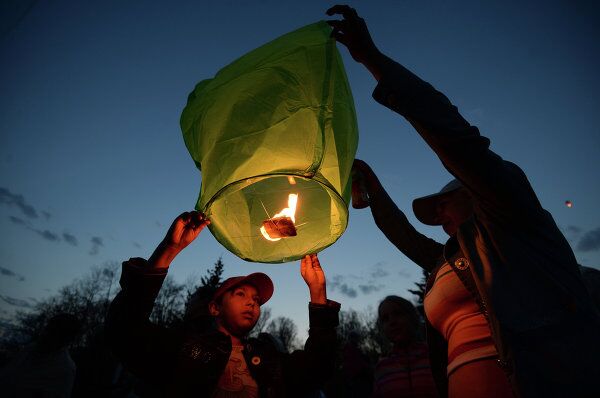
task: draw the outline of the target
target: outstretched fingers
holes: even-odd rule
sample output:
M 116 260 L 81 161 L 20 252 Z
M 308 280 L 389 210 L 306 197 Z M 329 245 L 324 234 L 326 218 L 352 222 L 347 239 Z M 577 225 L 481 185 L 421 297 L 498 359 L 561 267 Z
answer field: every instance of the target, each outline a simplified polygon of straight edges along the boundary
M 175 219 L 172 223 L 167 233 L 167 236 L 173 236 L 178 233 L 180 233 L 189 220 L 190 218 L 190 213 L 188 212 L 183 212 L 177 217 Z
M 359 17 L 356 10 L 346 5 L 336 5 L 327 10 L 327 15 L 341 14 L 344 19 L 340 20 L 328 20 L 327 22 L 332 28 L 331 37 L 337 41 L 347 46 L 348 45 L 348 41 L 345 35 L 349 28 L 349 23 L 353 22 L 359 19 Z
M 197 211 L 193 211 L 191 214 L 191 222 L 192 228 L 196 229 L 198 228 L 201 230 L 205 227 L 210 224 L 210 220 L 202 213 Z
M 310 261 L 311 261 L 311 265 L 314 270 L 320 270 L 321 268 L 321 266 L 318 257 L 316 253 L 314 253 L 309 255 Z
M 334 5 L 326 11 L 326 14 L 330 16 L 337 14 L 341 14 L 343 17 L 347 19 L 358 18 L 358 15 L 355 9 L 347 5 Z
M 311 260 L 308 254 L 301 259 L 300 267 L 301 275 L 305 280 L 306 278 L 308 269 L 309 269 L 310 266 L 312 269 L 312 266 L 308 264 L 311 263 Z

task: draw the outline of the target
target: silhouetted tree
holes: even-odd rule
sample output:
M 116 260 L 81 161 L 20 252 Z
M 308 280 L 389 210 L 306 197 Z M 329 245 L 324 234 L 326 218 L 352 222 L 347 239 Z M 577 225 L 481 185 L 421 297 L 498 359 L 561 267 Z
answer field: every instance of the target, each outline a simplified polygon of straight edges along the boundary
M 422 269 L 422 273 L 423 275 L 420 281 L 421 282 L 415 282 L 415 284 L 417 288 L 414 290 L 408 289 L 409 292 L 417 296 L 417 303 L 422 305 L 424 301 L 425 294 L 426 288 L 426 282 L 428 278 L 429 274 L 425 269 Z
M 83 326 L 83 332 L 73 345 L 77 347 L 85 346 L 97 329 L 103 325 L 110 301 L 116 293 L 116 282 L 118 266 L 117 262 L 107 262 L 101 267 L 94 267 L 89 274 L 72 282 L 68 285 L 61 288 L 57 294 L 39 302 L 29 311 L 19 311 L 16 315 L 13 339 L 18 340 L 22 344 L 26 344 L 39 337 L 48 320 L 59 313 L 69 313 L 78 317 Z
M 211 268 L 207 270 L 207 275 L 201 277 L 199 284 L 189 283 L 187 290 L 187 297 L 185 301 L 185 309 L 183 317 L 187 324 L 198 332 L 202 332 L 214 326 L 214 321 L 208 311 L 208 304 L 216 291 L 222 282 L 221 278 L 224 268 L 224 264 L 220 257 Z
M 415 303 L 415 307 L 423 319 L 424 317 L 424 299 L 426 291 L 426 284 L 430 273 L 423 269 L 422 270 L 423 275 L 420 282 L 414 282 L 417 287 L 415 290 L 408 289 L 409 292 L 417 296 L 417 302 Z
M 259 318 L 255 326 L 251 332 L 249 337 L 255 337 L 259 334 L 266 331 L 267 323 L 268 325 L 271 315 L 271 309 L 268 307 L 261 307 L 261 313 Z
M 212 268 L 207 270 L 207 276 L 201 277 L 199 287 L 212 288 L 216 290 L 221 283 L 221 278 L 224 268 L 224 264 L 222 261 L 222 257 L 219 257 Z
M 281 316 L 270 321 L 266 328 L 266 332 L 278 339 L 287 353 L 291 352 L 299 346 L 297 339 L 297 327 L 292 319 Z
M 354 310 L 340 311 L 340 322 L 337 330 L 340 347 L 344 347 L 351 339 L 358 341 L 359 347 L 369 358 L 372 362 L 376 362 L 381 356 L 387 352 L 389 348 L 389 344 L 383 336 L 377 324 L 377 314 L 369 309 L 362 312 L 358 312 Z
M 76 315 L 82 323 L 82 333 L 72 346 L 76 349 L 86 347 L 99 340 L 97 334 L 101 332 L 110 303 L 119 290 L 118 283 L 120 265 L 116 262 L 107 262 L 101 266 L 95 267 L 86 275 L 61 288 L 58 293 L 38 302 L 32 309 L 17 312 L 12 322 L 3 322 L 4 333 L 0 341 L 0 364 L 22 347 L 39 337 L 48 319 L 60 313 L 68 313 Z M 207 269 L 207 275 L 202 277 L 198 283 L 191 279 L 187 284 L 179 284 L 170 277 L 166 278 L 156 300 L 151 317 L 152 321 L 163 326 L 174 326 L 183 320 L 185 307 L 193 292 L 200 291 L 211 296 L 221 282 L 224 265 L 220 257 L 212 268 Z
M 186 297 L 185 292 L 185 285 L 176 283 L 172 278 L 167 277 L 164 281 L 155 302 L 150 318 L 153 323 L 163 326 L 173 326 L 181 322 L 183 319 Z
M 333 375 L 325 387 L 325 392 L 328 397 L 368 396 L 371 390 L 372 376 L 372 368 L 382 355 L 387 352 L 387 343 L 381 334 L 376 322 L 377 314 L 373 312 L 371 307 L 359 313 L 352 309 L 340 312 L 339 325 L 337 329 L 338 339 L 338 344 L 336 358 L 336 369 Z

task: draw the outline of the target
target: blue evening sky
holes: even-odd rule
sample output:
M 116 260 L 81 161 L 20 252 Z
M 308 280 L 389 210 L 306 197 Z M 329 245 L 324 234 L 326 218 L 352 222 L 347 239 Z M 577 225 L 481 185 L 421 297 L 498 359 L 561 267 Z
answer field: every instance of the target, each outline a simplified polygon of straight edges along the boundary
M 97 265 L 150 254 L 175 216 L 195 205 L 201 179 L 183 143 L 178 121 L 189 93 L 197 81 L 212 77 L 219 69 L 246 52 L 289 31 L 325 18 L 325 10 L 334 3 L 319 1 L 119 1 L 32 0 L 6 2 L 0 41 L 0 318 L 6 318 L 21 305 L 46 297 Z M 600 29 L 598 8 L 593 1 L 406 1 L 358 1 L 351 3 L 366 20 L 380 49 L 424 78 L 448 96 L 471 123 L 492 140 L 493 150 L 524 168 L 544 207 L 551 212 L 571 243 L 580 264 L 600 267 L 600 97 Z M 411 208 L 412 198 L 438 191 L 450 178 L 432 152 L 402 117 L 377 104 L 370 96 L 376 81 L 340 47 L 355 100 L 360 132 L 358 156 L 370 163 L 400 208 L 421 231 L 442 242 L 446 239 L 441 229 L 423 226 L 415 220 Z M 364 310 L 390 293 L 413 298 L 407 291 L 421 276 L 420 270 L 390 244 L 374 225 L 368 210 L 351 210 L 349 227 L 339 241 L 319 255 L 330 283 L 329 297 L 342 303 L 344 309 Z M 207 230 L 173 262 L 170 273 L 181 283 L 190 275 L 200 276 L 222 255 L 227 277 L 261 270 L 272 276 L 277 289 L 269 304 L 274 314 L 293 317 L 304 337 L 307 324 L 308 291 L 299 274 L 299 263 L 276 265 L 246 263 L 222 248 Z

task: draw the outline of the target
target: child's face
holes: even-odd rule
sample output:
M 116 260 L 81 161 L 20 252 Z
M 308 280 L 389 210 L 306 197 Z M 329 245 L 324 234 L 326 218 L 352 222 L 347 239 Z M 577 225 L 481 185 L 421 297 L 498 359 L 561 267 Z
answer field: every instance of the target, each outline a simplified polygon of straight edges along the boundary
M 415 327 L 400 306 L 395 303 L 388 301 L 384 301 L 379 308 L 379 321 L 384 334 L 390 342 L 400 344 L 409 341 L 414 337 Z
M 257 322 L 260 315 L 260 308 L 258 291 L 254 286 L 247 284 L 242 284 L 227 292 L 222 296 L 222 300 L 217 317 L 217 323 L 224 328 L 230 333 L 237 336 L 242 336 L 250 332 Z

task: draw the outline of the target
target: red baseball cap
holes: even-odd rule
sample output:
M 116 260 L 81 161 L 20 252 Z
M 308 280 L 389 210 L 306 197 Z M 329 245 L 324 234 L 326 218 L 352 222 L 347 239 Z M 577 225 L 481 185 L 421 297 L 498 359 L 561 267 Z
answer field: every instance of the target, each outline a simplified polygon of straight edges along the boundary
M 237 276 L 226 279 L 217 290 L 214 294 L 212 300 L 215 301 L 219 298 L 226 292 L 231 289 L 242 284 L 249 284 L 253 286 L 257 289 L 259 297 L 259 304 L 262 305 L 268 301 L 272 297 L 274 290 L 274 286 L 272 280 L 266 274 L 259 272 L 253 273 L 246 276 Z

